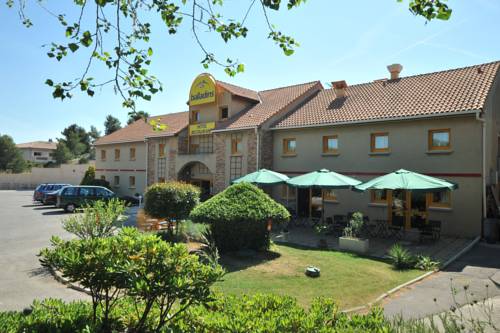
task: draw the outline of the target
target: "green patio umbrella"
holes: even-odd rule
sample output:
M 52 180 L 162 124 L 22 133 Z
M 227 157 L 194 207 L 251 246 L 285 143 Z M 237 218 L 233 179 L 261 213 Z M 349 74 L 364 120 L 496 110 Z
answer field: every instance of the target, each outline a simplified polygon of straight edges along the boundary
M 349 177 L 326 169 L 320 169 L 322 170 L 315 171 L 299 176 L 289 179 L 286 183 L 292 187 L 303 188 L 319 188 L 324 189 L 347 188 L 361 184 L 359 180 Z
M 457 184 L 441 179 L 402 169 L 401 169 L 394 172 L 381 176 L 359 185 L 355 186 L 354 189 L 359 191 L 363 191 L 375 189 L 382 190 L 408 190 L 432 192 L 446 190 L 453 190 L 458 188 Z
M 320 169 L 322 170 L 315 171 L 299 176 L 289 179 L 286 183 L 290 186 L 298 188 L 306 188 L 313 189 L 311 188 L 328 189 L 338 189 L 349 188 L 362 183 L 358 180 L 326 169 Z M 324 199 L 322 194 L 322 219 L 324 219 Z
M 283 174 L 269 170 L 265 169 L 261 169 L 257 171 L 252 173 L 251 173 L 239 178 L 232 181 L 233 185 L 235 183 L 247 182 L 259 185 L 272 185 L 285 183 L 289 178 L 289 177 Z

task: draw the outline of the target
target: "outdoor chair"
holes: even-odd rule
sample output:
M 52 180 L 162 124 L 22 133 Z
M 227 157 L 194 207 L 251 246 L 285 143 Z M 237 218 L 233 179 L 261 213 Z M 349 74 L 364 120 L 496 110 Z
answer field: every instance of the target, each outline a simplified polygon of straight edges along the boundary
M 333 220 L 333 228 L 332 228 L 335 235 L 342 235 L 343 231 L 347 225 L 348 224 L 347 221 L 346 217 L 343 215 L 334 215 Z
M 441 221 L 433 220 L 429 220 L 428 224 L 424 225 L 420 232 L 420 242 L 422 242 L 426 239 L 431 239 L 429 240 L 435 241 L 440 239 L 441 227 Z
M 390 236 L 395 238 L 400 239 L 403 237 L 404 229 L 404 217 L 402 216 L 393 216 L 392 223 L 388 228 L 389 230 Z

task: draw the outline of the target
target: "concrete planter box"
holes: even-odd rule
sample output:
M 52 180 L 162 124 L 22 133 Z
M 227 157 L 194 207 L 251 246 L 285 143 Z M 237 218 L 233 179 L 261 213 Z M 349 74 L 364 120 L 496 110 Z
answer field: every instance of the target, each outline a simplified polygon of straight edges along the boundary
M 368 239 L 364 239 L 345 237 L 340 237 L 339 240 L 339 245 L 340 249 L 351 252 L 359 253 L 364 254 L 368 252 L 369 246 L 369 241 Z

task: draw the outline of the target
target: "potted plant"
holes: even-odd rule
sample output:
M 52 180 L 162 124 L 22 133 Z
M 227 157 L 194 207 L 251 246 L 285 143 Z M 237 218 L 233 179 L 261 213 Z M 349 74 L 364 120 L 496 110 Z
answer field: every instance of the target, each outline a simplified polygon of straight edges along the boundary
M 339 238 L 339 245 L 340 249 L 352 252 L 359 253 L 363 254 L 368 252 L 369 246 L 369 240 L 361 238 L 361 232 L 364 222 L 362 213 L 357 212 L 353 214 L 348 226 L 344 229 L 343 236 Z
M 328 226 L 324 224 L 319 224 L 314 228 L 316 233 L 320 236 L 320 238 L 318 242 L 318 248 L 325 249 L 329 248 L 328 247 L 327 240 L 325 237 L 325 236 L 329 230 Z

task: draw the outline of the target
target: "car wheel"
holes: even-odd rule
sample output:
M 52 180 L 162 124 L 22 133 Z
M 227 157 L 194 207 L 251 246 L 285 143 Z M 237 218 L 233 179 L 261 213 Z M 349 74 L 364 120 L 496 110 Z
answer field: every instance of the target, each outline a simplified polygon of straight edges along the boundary
M 75 212 L 76 207 L 75 206 L 74 204 L 67 204 L 65 207 L 65 211 L 69 213 L 71 213 Z

